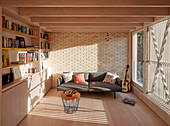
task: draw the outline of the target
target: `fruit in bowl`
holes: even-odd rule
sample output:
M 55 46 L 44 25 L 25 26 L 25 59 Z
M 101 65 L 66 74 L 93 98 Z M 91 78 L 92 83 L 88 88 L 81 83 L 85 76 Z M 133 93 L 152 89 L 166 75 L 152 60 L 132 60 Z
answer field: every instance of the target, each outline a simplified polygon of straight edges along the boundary
M 65 95 L 68 97 L 72 97 L 78 92 L 75 90 L 67 90 L 66 92 L 65 90 Z

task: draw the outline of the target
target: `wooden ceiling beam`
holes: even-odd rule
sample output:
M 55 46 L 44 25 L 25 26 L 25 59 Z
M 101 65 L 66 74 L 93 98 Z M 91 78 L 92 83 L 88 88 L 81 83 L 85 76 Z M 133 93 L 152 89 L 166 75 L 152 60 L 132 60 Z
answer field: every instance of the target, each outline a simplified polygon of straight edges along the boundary
M 1 0 L 0 3 L 2 6 L 19 7 L 54 7 L 170 7 L 170 3 L 169 0 Z
M 114 30 L 112 29 L 117 30 L 132 30 L 137 28 L 135 27 L 126 27 L 112 26 L 54 26 L 56 27 L 49 26 L 51 27 L 46 27 L 46 29 L 51 30 L 57 29 L 57 30 L 72 29 L 76 29 L 74 30 L 79 29 L 97 29 L 95 30 L 99 29 L 100 31 L 100 29 L 107 30 Z
M 124 26 L 122 27 L 134 26 L 138 27 L 139 26 L 144 26 L 144 24 L 142 23 L 40 23 L 40 26 Z
M 63 30 L 59 30 L 55 29 L 57 30 L 50 30 L 50 32 L 130 32 L 130 30 L 109 30 L 99 29 L 101 30 L 97 29 L 99 30 L 93 29 L 89 29 L 91 30 L 86 29 L 82 29 L 74 30 L 76 29 L 72 30 L 74 29 L 63 29 L 65 30 L 61 29 Z
M 154 18 L 152 17 L 33 17 L 32 16 L 31 21 L 35 22 L 44 23 L 114 23 L 112 22 L 117 23 L 140 23 L 153 22 L 154 20 Z
M 108 17 L 121 16 L 125 17 L 125 16 L 129 17 L 130 16 L 152 16 L 168 16 L 169 14 L 169 8 L 167 7 L 163 8 L 157 7 L 23 7 L 19 8 L 19 14 L 22 16 L 49 16 L 62 17 L 76 17 L 74 16 L 83 17 L 99 17 L 103 16 Z

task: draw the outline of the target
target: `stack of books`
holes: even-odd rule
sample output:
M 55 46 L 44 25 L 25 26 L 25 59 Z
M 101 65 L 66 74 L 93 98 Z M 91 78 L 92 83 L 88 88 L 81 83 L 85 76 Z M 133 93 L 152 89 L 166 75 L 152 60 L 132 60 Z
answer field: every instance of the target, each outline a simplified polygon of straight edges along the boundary
M 25 52 L 19 53 L 19 61 L 24 61 L 22 62 L 26 63 L 34 61 L 38 61 L 38 51 L 27 51 L 29 52 Z

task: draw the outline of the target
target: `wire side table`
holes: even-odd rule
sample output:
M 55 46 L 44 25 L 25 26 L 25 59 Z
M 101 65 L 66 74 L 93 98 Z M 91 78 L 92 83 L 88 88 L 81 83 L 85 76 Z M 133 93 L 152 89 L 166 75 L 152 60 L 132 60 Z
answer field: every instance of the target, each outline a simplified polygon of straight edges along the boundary
M 72 96 L 66 96 L 66 95 L 64 92 L 62 95 L 62 100 L 64 108 L 65 113 L 71 114 L 75 113 L 78 109 L 80 98 L 80 93 L 77 92 L 77 93 Z

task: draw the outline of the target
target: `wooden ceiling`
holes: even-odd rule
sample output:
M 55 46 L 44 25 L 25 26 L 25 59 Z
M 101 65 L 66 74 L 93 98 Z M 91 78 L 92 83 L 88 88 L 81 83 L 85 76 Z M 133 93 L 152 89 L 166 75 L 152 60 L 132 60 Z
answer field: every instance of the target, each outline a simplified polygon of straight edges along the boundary
M 156 20 L 170 15 L 170 0 L 1 0 L 2 7 L 17 8 L 19 15 L 29 18 L 32 22 L 36 22 L 41 26 L 52 32 L 84 32 L 88 31 L 95 32 L 102 32 L 123 31 L 128 32 L 143 27 L 145 24 L 153 22 Z

